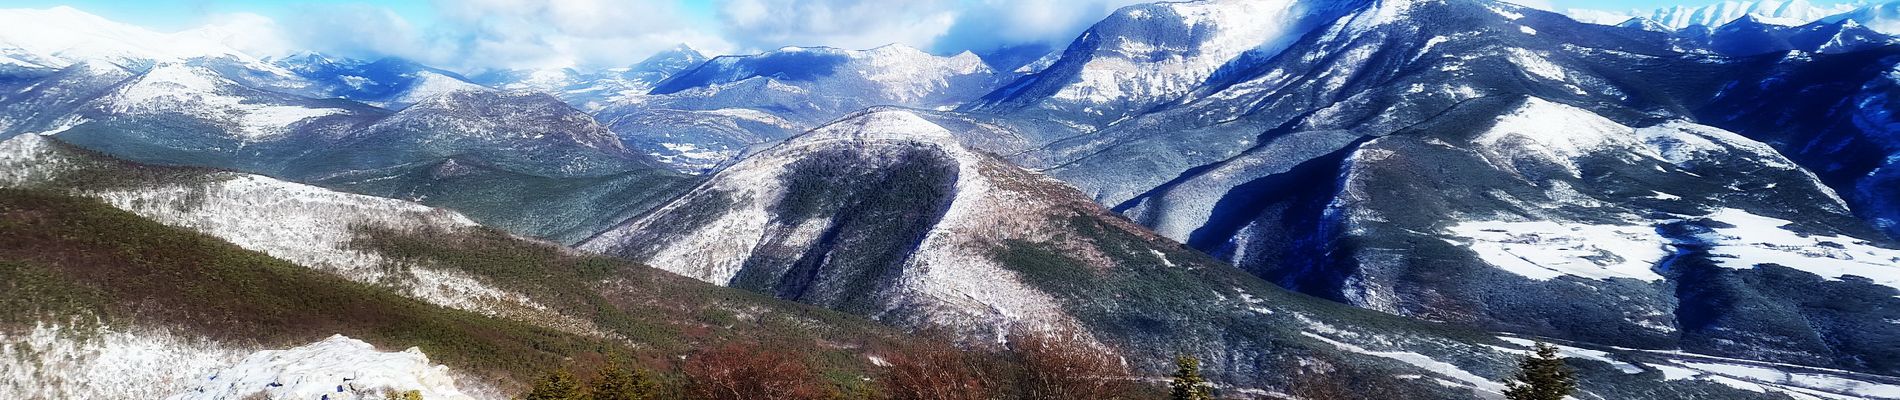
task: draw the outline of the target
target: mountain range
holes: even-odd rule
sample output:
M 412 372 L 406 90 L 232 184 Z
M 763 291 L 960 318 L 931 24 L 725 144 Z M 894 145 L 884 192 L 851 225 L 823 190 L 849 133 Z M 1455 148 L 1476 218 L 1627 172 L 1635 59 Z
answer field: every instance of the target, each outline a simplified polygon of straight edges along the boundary
M 1579 398 L 1900 398 L 1900 211 L 1893 164 L 1900 154 L 1890 95 L 1900 88 L 1891 6 L 1821 7 L 1802 2 L 1733 2 L 1645 14 L 1557 13 L 1491 0 L 1197 0 L 1118 8 L 1060 49 L 941 56 L 898 44 L 864 50 L 793 46 L 754 54 L 709 56 L 683 45 L 619 69 L 490 70 L 467 75 L 398 58 L 359 60 L 310 52 L 272 59 L 109 21 L 68 8 L 0 11 L 0 81 L 0 232 L 0 275 L 26 289 L 0 298 L 31 312 L 0 314 L 0 398 L 309 396 L 336 382 L 273 386 L 289 368 L 348 375 L 322 363 L 285 364 L 286 356 L 358 360 L 381 369 L 354 396 L 380 399 L 382 387 L 423 389 L 430 398 L 505 398 L 557 360 L 625 353 L 667 361 L 724 337 L 765 337 L 828 355 L 835 375 L 871 379 L 886 347 L 941 332 L 966 343 L 1002 343 L 1023 330 L 1069 330 L 1149 378 L 1173 372 L 1175 355 L 1198 355 L 1228 396 L 1282 398 L 1298 371 L 1352 371 L 1420 398 L 1497 398 L 1530 341 L 1558 342 L 1583 379 Z M 162 358 L 164 367 L 120 376 L 74 365 L 125 365 L 136 357 Z M 288 289 L 302 302 L 271 300 Z

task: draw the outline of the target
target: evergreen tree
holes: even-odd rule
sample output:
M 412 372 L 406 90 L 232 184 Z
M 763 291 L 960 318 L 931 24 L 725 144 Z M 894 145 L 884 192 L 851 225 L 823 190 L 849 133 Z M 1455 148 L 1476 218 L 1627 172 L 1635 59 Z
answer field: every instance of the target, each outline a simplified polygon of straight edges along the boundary
M 1560 400 L 1574 392 L 1577 388 L 1578 384 L 1574 369 L 1566 365 L 1563 358 L 1558 355 L 1558 349 L 1551 345 L 1540 342 L 1535 345 L 1534 354 L 1525 357 L 1520 363 L 1520 370 L 1512 382 L 1507 383 L 1506 397 L 1511 400 Z
M 640 370 L 636 368 L 628 368 L 616 363 L 610 363 L 601 372 L 599 378 L 592 384 L 592 392 L 593 400 L 649 400 L 656 399 L 658 388 L 656 383 Z
M 1170 400 L 1213 400 L 1212 388 L 1205 379 L 1200 376 L 1200 361 L 1194 357 L 1182 356 L 1176 359 L 1178 370 L 1173 375 L 1173 379 L 1170 385 L 1171 389 Z
M 559 370 L 544 377 L 524 396 L 522 400 L 578 400 L 583 399 L 580 386 L 572 375 L 565 370 Z

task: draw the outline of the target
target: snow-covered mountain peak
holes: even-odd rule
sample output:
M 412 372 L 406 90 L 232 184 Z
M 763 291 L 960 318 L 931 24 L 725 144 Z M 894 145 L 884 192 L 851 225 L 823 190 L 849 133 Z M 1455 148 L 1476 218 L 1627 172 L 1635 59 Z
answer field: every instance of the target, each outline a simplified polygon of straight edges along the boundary
M 954 143 L 955 137 L 948 130 L 925 119 L 910 111 L 892 108 L 881 108 L 867 111 L 846 117 L 841 120 L 788 140 L 788 144 L 796 144 L 814 141 L 837 140 L 921 140 Z
M 1654 32 L 1667 32 L 1672 30 L 1670 28 L 1652 19 L 1645 17 L 1634 17 L 1617 24 L 1616 26 Z
M 192 32 L 162 33 L 113 21 L 66 6 L 59 6 L 47 9 L 0 9 L 0 62 L 28 67 L 56 69 L 84 60 L 108 60 L 127 65 L 143 64 L 155 61 L 176 61 L 204 57 L 230 57 L 248 64 L 262 65 L 261 61 L 219 42 L 213 37 Z
M 1816 5 L 1806 0 L 1765 0 L 1761 1 L 1727 1 L 1701 6 L 1678 5 L 1645 12 L 1631 10 L 1628 14 L 1598 10 L 1568 10 L 1570 16 L 1586 22 L 1605 23 L 1611 16 L 1634 17 L 1645 17 L 1673 30 L 1679 30 L 1693 26 L 1718 27 L 1743 17 L 1752 17 L 1761 23 L 1780 26 L 1798 26 L 1854 10 L 1854 4 L 1844 4 Z
M 709 59 L 705 54 L 687 44 L 680 44 L 671 49 L 656 53 L 629 68 L 628 72 L 657 72 L 669 75 L 685 70 L 704 62 Z
M 1238 69 L 1268 58 L 1306 33 L 1367 1 L 1229 0 L 1205 0 L 1189 2 L 1170 2 L 1135 5 L 1122 8 L 1084 32 L 1052 65 L 1011 85 L 998 89 L 970 108 L 974 110 L 1047 110 L 1078 111 L 1085 121 L 1061 121 L 1084 130 L 1095 129 L 1152 106 L 1174 100 L 1193 90 L 1223 69 Z

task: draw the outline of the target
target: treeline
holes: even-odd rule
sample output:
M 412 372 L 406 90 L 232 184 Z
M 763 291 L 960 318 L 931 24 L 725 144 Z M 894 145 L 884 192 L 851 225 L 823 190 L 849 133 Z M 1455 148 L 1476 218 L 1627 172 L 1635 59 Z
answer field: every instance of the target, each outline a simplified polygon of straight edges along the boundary
M 951 400 L 1019 400 L 1128 399 L 1209 400 L 1226 399 L 1200 373 L 1200 360 L 1186 355 L 1175 359 L 1176 370 L 1165 383 L 1137 378 L 1117 357 L 1073 333 L 1011 335 L 1008 346 L 997 350 L 976 350 L 959 347 L 940 335 L 894 350 L 876 362 L 881 368 L 865 376 L 831 377 L 814 370 L 806 356 L 752 343 L 732 343 L 687 356 L 665 377 L 614 361 L 582 380 L 564 368 L 541 378 L 519 399 L 530 400 Z M 1386 377 L 1369 377 L 1342 371 L 1320 373 L 1304 372 L 1292 375 L 1287 393 L 1291 398 L 1314 400 L 1395 399 L 1408 397 Z M 1560 400 L 1576 391 L 1577 380 L 1553 347 L 1541 343 L 1520 363 L 1520 370 L 1504 393 L 1509 400 Z

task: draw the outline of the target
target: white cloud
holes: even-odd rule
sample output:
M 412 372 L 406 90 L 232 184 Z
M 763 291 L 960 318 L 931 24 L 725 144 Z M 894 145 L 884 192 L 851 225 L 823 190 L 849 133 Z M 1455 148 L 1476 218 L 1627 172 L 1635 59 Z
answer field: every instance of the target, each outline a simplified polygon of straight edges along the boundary
M 722 31 L 735 42 L 753 50 L 767 49 L 790 45 L 807 46 L 821 45 L 846 48 L 861 49 L 896 43 L 919 47 L 928 47 L 947 31 L 956 20 L 959 2 L 955 0 L 729 0 L 718 9 Z
M 454 47 L 444 47 L 428 38 L 421 29 L 387 8 L 365 5 L 312 5 L 299 8 L 296 18 L 288 18 L 279 22 L 282 27 L 282 34 L 295 44 L 297 50 L 307 50 L 356 57 L 399 56 L 426 62 L 439 61 L 455 51 Z
M 314 51 L 357 58 L 400 57 L 471 74 L 489 69 L 569 67 L 597 68 L 629 65 L 682 42 L 712 54 L 748 53 L 792 45 L 867 49 L 895 42 L 942 53 L 994 49 L 1007 45 L 1038 43 L 1060 47 L 1117 7 L 1140 2 L 1136 0 L 722 0 L 710 10 L 685 10 L 682 0 L 433 0 L 427 21 L 413 21 L 387 7 L 357 3 L 304 3 L 274 18 L 243 12 L 208 16 L 206 25 L 190 31 L 260 57 L 280 56 L 299 51 Z

